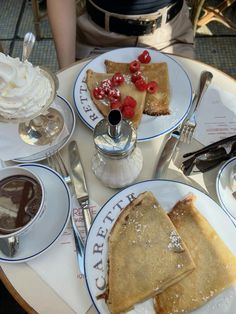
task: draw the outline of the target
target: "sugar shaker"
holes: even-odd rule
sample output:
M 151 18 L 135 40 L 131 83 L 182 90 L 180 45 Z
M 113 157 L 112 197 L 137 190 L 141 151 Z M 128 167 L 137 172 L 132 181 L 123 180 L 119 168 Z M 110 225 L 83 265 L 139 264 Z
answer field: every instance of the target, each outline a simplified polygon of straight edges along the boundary
M 112 188 L 120 188 L 130 184 L 136 179 L 142 170 L 143 158 L 141 150 L 136 146 L 137 140 L 137 136 L 136 131 L 131 122 L 122 118 L 122 114 L 119 110 L 115 109 L 110 111 L 107 118 L 103 119 L 95 126 L 94 133 L 94 142 L 96 151 L 92 159 L 92 169 L 97 178 L 105 185 Z

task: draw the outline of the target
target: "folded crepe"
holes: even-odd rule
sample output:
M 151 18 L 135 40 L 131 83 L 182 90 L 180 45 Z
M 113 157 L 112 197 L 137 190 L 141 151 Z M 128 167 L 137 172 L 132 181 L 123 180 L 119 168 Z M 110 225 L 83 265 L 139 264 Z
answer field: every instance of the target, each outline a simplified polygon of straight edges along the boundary
M 121 85 L 116 87 L 120 91 L 121 95 L 121 103 L 126 96 L 132 96 L 136 100 L 137 104 L 135 108 L 135 112 L 134 116 L 131 120 L 135 128 L 137 128 L 141 120 L 144 108 L 146 92 L 142 92 L 138 91 L 134 84 L 131 82 L 124 81 Z M 107 116 L 110 110 L 109 102 L 105 99 L 99 100 L 94 97 L 93 92 L 95 87 L 99 86 L 100 82 L 106 79 L 111 79 L 114 73 L 106 74 L 108 73 L 98 73 L 93 71 L 89 69 L 87 72 L 86 82 L 91 98 L 99 111 L 101 112 L 104 117 L 108 117 Z
M 153 116 L 166 115 L 170 114 L 170 109 L 169 105 L 170 101 L 170 93 L 168 72 L 168 68 L 167 63 L 163 62 L 161 63 L 157 63 L 141 64 L 140 70 L 147 79 L 149 83 L 151 81 L 156 81 L 158 85 L 158 91 L 152 94 L 147 93 L 145 102 L 144 113 Z M 107 73 L 114 73 L 118 71 L 124 74 L 130 74 L 129 63 L 116 62 L 109 60 L 104 60 L 105 64 Z
M 197 210 L 194 205 L 195 196 L 191 195 L 181 201 L 178 202 L 169 214 L 171 220 L 175 226 L 182 239 L 186 244 L 190 252 L 196 265 L 196 269 L 180 281 L 167 289 L 161 294 L 155 297 L 154 306 L 157 314 L 184 313 L 188 313 L 201 306 L 218 294 L 224 289 L 236 282 L 236 258 L 231 252 L 208 222 Z
M 106 300 L 110 311 L 113 314 L 122 313 L 132 309 L 135 304 L 146 300 L 165 290 L 169 286 L 180 280 L 191 272 L 195 267 L 194 263 L 186 246 L 179 236 L 174 226 L 166 213 L 161 207 L 151 192 L 146 192 L 141 194 L 122 211 L 111 231 L 109 238 L 108 249 L 108 284 L 107 289 L 103 296 Z

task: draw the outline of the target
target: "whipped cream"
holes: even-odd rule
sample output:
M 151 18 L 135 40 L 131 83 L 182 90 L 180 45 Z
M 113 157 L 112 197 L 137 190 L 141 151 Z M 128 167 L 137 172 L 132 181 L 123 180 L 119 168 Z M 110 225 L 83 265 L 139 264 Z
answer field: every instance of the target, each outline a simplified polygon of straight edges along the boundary
M 0 53 L 0 115 L 6 119 L 26 119 L 31 117 L 40 113 L 41 109 L 46 105 L 52 93 L 52 87 L 49 78 L 45 76 L 43 71 L 41 71 L 39 67 L 34 67 L 29 61 L 21 62 L 19 58 L 13 58 L 2 53 Z

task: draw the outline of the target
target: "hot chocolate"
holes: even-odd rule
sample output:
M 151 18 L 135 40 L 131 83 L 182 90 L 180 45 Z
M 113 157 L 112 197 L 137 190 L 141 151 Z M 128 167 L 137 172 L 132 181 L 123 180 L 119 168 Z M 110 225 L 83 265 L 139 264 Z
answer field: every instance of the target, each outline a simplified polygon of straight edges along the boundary
M 40 184 L 34 179 L 30 177 L 23 175 L 13 175 L 0 180 L 0 234 L 4 234 L 11 233 L 26 225 L 36 214 L 39 210 L 42 199 L 42 190 Z

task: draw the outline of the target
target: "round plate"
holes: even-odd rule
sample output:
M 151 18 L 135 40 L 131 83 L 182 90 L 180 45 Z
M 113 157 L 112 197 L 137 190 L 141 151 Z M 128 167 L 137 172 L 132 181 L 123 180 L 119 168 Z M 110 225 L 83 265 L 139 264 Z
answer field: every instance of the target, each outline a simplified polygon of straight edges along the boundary
M 97 299 L 97 296 L 101 294 L 105 290 L 101 290 L 97 287 L 102 284 L 106 285 L 103 280 L 107 275 L 107 267 L 108 245 L 107 240 L 111 229 L 119 215 L 122 208 L 129 204 L 129 195 L 137 196 L 144 191 L 151 191 L 155 196 L 162 207 L 169 212 L 176 203 L 191 193 L 196 196 L 196 200 L 195 204 L 200 213 L 205 217 L 236 256 L 236 229 L 234 224 L 230 218 L 222 208 L 208 196 L 202 192 L 188 185 L 178 182 L 166 180 L 152 180 L 138 183 L 120 191 L 111 198 L 101 209 L 95 218 L 87 239 L 85 254 L 85 277 L 88 289 L 93 302 L 99 313 L 108 314 L 109 312 L 107 305 L 103 299 Z M 230 308 L 230 311 L 223 311 L 219 304 L 219 299 L 214 298 L 195 312 L 201 314 L 217 314 L 228 313 L 232 314 L 236 313 L 236 291 L 228 291 L 228 289 L 224 291 L 226 296 L 225 301 L 221 302 L 224 307 Z M 152 306 L 152 301 L 150 300 L 136 306 L 133 310 L 128 313 L 155 313 Z M 99 236 L 102 230 L 106 231 L 106 238 Z M 94 250 L 94 247 L 103 248 L 97 254 Z M 222 298 L 222 293 L 218 296 Z M 226 294 L 230 293 L 230 297 Z
M 59 237 L 63 232 L 69 220 L 71 208 L 71 201 L 70 192 L 62 177 L 56 172 L 47 166 L 35 164 L 25 164 L 23 165 L 18 165 L 36 173 L 41 178 L 45 185 L 46 194 L 45 195 L 46 208 L 42 217 L 26 232 L 21 236 L 19 249 L 14 257 L 6 257 L 0 250 L 0 262 L 16 263 L 28 261 L 45 252 Z
M 190 80 L 188 76 L 181 66 L 173 59 L 169 56 L 152 49 L 148 49 L 151 57 L 152 63 L 162 62 L 166 62 L 168 66 L 169 79 L 170 85 L 170 115 L 155 117 L 143 114 L 140 125 L 137 130 L 137 141 L 146 141 L 162 135 L 169 132 L 178 126 L 186 116 L 191 104 L 192 96 L 192 88 Z M 76 108 L 81 119 L 87 126 L 93 130 L 98 122 L 104 117 L 102 115 L 98 110 L 91 99 L 85 80 L 86 78 L 86 72 L 89 68 L 96 72 L 105 72 L 104 60 L 108 59 L 118 62 L 130 62 L 137 58 L 137 56 L 143 52 L 144 48 L 121 48 L 105 53 L 97 57 L 90 62 L 82 69 L 77 78 L 74 85 L 73 95 Z
M 236 218 L 236 200 L 233 196 L 232 193 L 234 192 L 231 187 L 230 181 L 230 177 L 232 173 L 234 167 L 236 167 L 236 157 L 227 161 L 220 169 L 217 176 L 216 183 L 216 189 L 218 198 L 221 205 L 235 220 Z
M 59 110 L 64 119 L 64 122 L 68 132 L 68 135 L 58 143 L 57 144 L 53 144 L 48 147 L 45 149 L 44 150 L 42 146 L 42 150 L 34 154 L 26 156 L 27 157 L 14 159 L 15 162 L 23 163 L 36 162 L 40 161 L 46 158 L 47 155 L 52 153 L 63 148 L 70 139 L 74 131 L 76 121 L 75 116 L 74 110 L 72 108 L 69 102 L 64 98 L 58 95 L 57 94 L 56 100 L 55 98 L 53 105 L 50 107 L 58 109 Z M 27 149 L 34 148 L 34 146 L 28 145 L 27 144 Z

